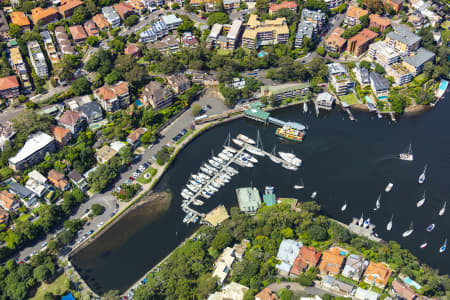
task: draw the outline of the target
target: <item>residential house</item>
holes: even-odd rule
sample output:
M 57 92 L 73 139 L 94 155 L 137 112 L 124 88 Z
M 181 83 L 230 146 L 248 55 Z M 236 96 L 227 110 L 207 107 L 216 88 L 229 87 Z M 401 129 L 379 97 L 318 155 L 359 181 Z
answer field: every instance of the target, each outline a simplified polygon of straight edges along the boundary
M 234 9 L 236 9 L 240 8 L 240 6 L 241 0 L 223 0 L 224 9 L 229 12 L 230 11 Z
M 10 184 L 7 191 L 19 198 L 26 207 L 29 208 L 34 207 L 36 203 L 36 196 L 32 191 L 25 187 L 20 184 L 14 182 Z
M 128 3 L 132 6 L 135 11 L 141 15 L 145 12 L 146 8 L 144 1 L 138 0 L 130 0 Z
M 395 63 L 399 61 L 400 59 L 400 55 L 386 44 L 386 43 L 382 41 L 377 41 L 379 42 L 374 43 L 369 46 L 369 53 L 368 51 L 369 56 L 374 62 L 378 63 L 384 67 Z
M 83 26 L 88 36 L 97 36 L 99 35 L 99 31 L 94 21 L 92 19 L 87 21 L 86 21 Z
M 140 127 L 130 132 L 130 134 L 128 135 L 126 140 L 133 148 L 139 146 L 140 144 L 140 140 L 142 136 L 147 130 L 146 128 Z
M 261 207 L 261 199 L 259 193 L 259 191 L 254 187 L 243 187 L 245 188 L 240 188 L 236 189 L 236 193 L 239 205 L 240 211 L 251 215 L 256 214 L 257 210 Z
M 29 30 L 31 29 L 31 25 L 30 21 L 26 15 L 21 11 L 13 11 L 15 12 L 11 12 L 9 16 L 10 16 L 11 22 L 13 24 L 15 24 L 22 28 L 24 30 Z
M 368 14 L 368 10 L 365 10 L 360 8 L 356 6 L 350 6 L 347 8 L 346 17 L 344 23 L 350 26 L 353 26 L 361 23 L 359 19 L 363 16 L 369 15 Z
M 368 50 L 369 46 L 369 45 L 378 35 L 378 34 L 366 28 L 363 29 L 363 30 L 351 38 L 347 41 L 347 51 L 351 53 L 355 56 L 359 56 L 363 54 L 364 52 Z
M 184 48 L 194 49 L 198 47 L 199 43 L 196 37 L 190 32 L 184 32 L 181 38 L 182 43 Z
M 364 280 L 366 283 L 373 284 L 378 287 L 383 289 L 387 284 L 392 273 L 392 271 L 386 264 L 382 263 L 378 263 L 370 262 L 364 274 Z
M 162 22 L 167 26 L 168 30 L 173 30 L 175 29 L 183 23 L 183 20 L 175 15 L 173 14 L 167 14 L 169 15 L 164 15 L 160 17 L 161 22 Z
M 298 96 L 298 95 L 302 96 L 306 94 L 310 87 L 310 83 L 285 83 L 287 84 L 282 84 L 274 86 L 261 86 L 261 96 L 270 97 L 272 96 L 275 97 L 275 101 L 280 101 L 287 98 L 294 98 Z
M 296 241 L 288 239 L 284 239 L 281 243 L 277 255 L 277 259 L 280 260 L 280 264 L 276 265 L 276 267 L 282 276 L 288 276 L 293 265 L 303 245 L 300 241 Z
M 115 3 L 114 8 L 122 20 L 124 20 L 128 17 L 133 14 L 135 14 L 135 12 L 133 8 L 129 3 L 122 2 L 117 4 L 116 5 Z
M 329 36 L 325 41 L 325 49 L 327 52 L 336 53 L 341 53 L 346 43 L 346 39 L 345 39 L 340 36 L 344 33 L 345 29 L 341 27 L 337 27 Z
M 272 16 L 272 14 L 277 12 L 281 9 L 288 9 L 294 12 L 295 14 L 297 11 L 298 6 L 297 3 L 294 1 L 283 1 L 279 4 L 275 3 L 270 3 L 269 12 Z
M 93 101 L 80 105 L 77 109 L 87 121 L 88 125 L 103 120 L 103 112 L 101 107 L 97 102 Z
M 5 14 L 3 10 L 0 10 L 0 40 L 3 41 L 8 41 L 10 37 L 9 36 L 9 24 L 6 18 Z
M 372 71 L 370 73 L 370 83 L 371 87 L 375 94 L 380 100 L 385 99 L 386 99 L 389 94 L 389 90 L 390 86 L 388 80 L 380 74 L 376 72 Z
M 405 284 L 404 284 L 397 279 L 395 279 L 392 284 L 392 289 L 399 299 L 410 300 L 415 300 L 418 296 L 413 289 Z
M 412 52 L 418 49 L 420 45 L 421 38 L 413 33 L 412 33 L 410 29 L 401 25 L 393 26 L 394 30 L 388 33 L 385 40 L 386 44 L 392 48 L 397 51 L 402 55 L 408 55 Z
M 277 300 L 279 299 L 276 294 L 272 292 L 269 288 L 264 288 L 262 291 L 255 295 L 255 300 Z
M 337 96 L 344 95 L 349 93 L 353 91 L 354 86 L 354 82 L 349 79 L 347 72 L 345 68 L 342 64 L 338 63 L 332 63 L 327 65 L 329 70 L 329 74 L 330 82 L 334 88 Z
M 47 8 L 44 9 L 39 6 L 31 10 L 32 14 L 32 19 L 34 24 L 38 24 L 39 21 L 42 26 L 44 26 L 50 23 L 56 22 L 59 18 L 58 10 L 55 7 L 51 6 Z
M 7 225 L 9 220 L 9 216 L 8 212 L 3 209 L 0 208 L 0 224 L 3 224 Z
M 71 43 L 64 27 L 62 26 L 57 26 L 55 29 L 55 36 L 58 43 L 63 54 L 72 54 L 72 55 L 76 54 L 76 53 Z
M 427 25 L 428 21 L 427 19 L 421 12 L 416 10 L 417 11 L 413 11 L 408 17 L 408 22 L 411 23 L 415 30 L 417 31 L 419 30 L 426 25 Z
M 68 178 L 72 181 L 73 184 L 81 190 L 84 191 L 87 189 L 88 185 L 88 184 L 82 175 L 75 170 L 73 170 L 68 174 Z
M 106 163 L 115 156 L 118 152 L 113 149 L 109 146 L 108 145 L 104 145 L 104 146 L 96 151 L 96 158 L 99 163 Z
M 337 275 L 340 271 L 345 259 L 345 256 L 341 254 L 341 250 L 339 248 L 333 247 L 335 248 L 329 248 L 331 249 L 323 251 L 321 262 L 319 266 L 320 273 L 324 275 L 328 275 L 329 274 L 333 276 Z
M 16 73 L 20 80 L 22 85 L 22 89 L 23 93 L 30 93 L 32 89 L 32 87 L 28 73 L 26 65 L 20 52 L 17 42 L 14 41 L 14 46 L 9 48 L 9 61 L 12 68 Z M 10 41 L 11 45 L 12 41 Z
M 345 2 L 342 0 L 325 0 L 325 2 L 330 10 L 331 9 L 338 7 L 341 3 Z
M 310 247 L 302 246 L 295 260 L 291 270 L 291 274 L 298 276 L 299 275 L 303 272 L 309 267 L 316 267 L 318 264 L 320 260 L 322 254 L 313 247 Z
M 125 55 L 130 55 L 135 57 L 136 59 L 140 57 L 141 53 L 141 49 L 135 44 L 129 44 L 125 47 L 124 52 Z
M 73 14 L 76 8 L 82 6 L 83 4 L 84 3 L 80 0 L 63 0 L 62 2 L 61 0 L 61 5 L 58 7 L 59 11 L 59 12 L 63 17 L 67 19 L 71 17 L 72 17 Z
M 11 146 L 13 141 L 13 137 L 15 136 L 16 132 L 14 129 L 13 124 L 11 121 L 5 121 L 0 123 L 0 150 L 3 151 L 7 141 Z
M 17 152 L 17 154 L 9 159 L 9 167 L 15 171 L 22 170 L 27 168 L 39 162 L 44 158 L 46 153 L 50 152 L 54 152 L 56 149 L 56 141 L 52 137 L 45 133 L 41 132 L 37 132 L 29 136 L 23 147 Z
M 108 21 L 103 14 L 98 14 L 92 17 L 92 21 L 93 21 L 100 31 L 106 30 L 108 29 L 110 25 Z
M 150 49 L 156 49 L 165 54 L 176 53 L 179 49 L 179 41 L 175 36 L 171 35 L 171 36 L 164 37 L 162 40 L 147 44 L 147 48 Z
M 389 18 L 384 18 L 377 14 L 373 14 L 369 15 L 370 22 L 369 24 L 369 28 L 375 27 L 377 28 L 382 32 L 388 28 L 391 24 L 391 22 Z
M 37 75 L 41 78 L 46 78 L 48 75 L 48 68 L 45 57 L 42 51 L 38 42 L 34 40 L 27 43 L 27 46 L 31 63 Z
M 233 247 L 234 251 L 234 254 L 237 260 L 241 261 L 245 254 L 245 252 L 250 244 L 250 241 L 246 239 L 243 239 L 240 244 L 235 243 Z
M 14 195 L 6 190 L 2 190 L 1 192 L 0 190 L 0 206 L 5 210 L 9 212 L 10 211 L 16 211 L 20 206 L 20 202 L 16 199 Z
M 103 15 L 111 26 L 113 28 L 120 26 L 121 22 L 120 16 L 117 13 L 112 7 L 103 7 L 102 10 Z
M 103 109 L 108 112 L 114 112 L 120 109 L 120 108 L 124 108 L 128 105 L 129 101 L 129 87 L 127 82 L 121 81 L 110 87 L 104 86 L 94 90 L 94 96 L 100 103 Z
M 47 178 L 35 170 L 32 170 L 28 175 L 29 179 L 27 181 L 25 185 L 25 187 L 41 198 L 47 190 L 48 189 Z
M 244 298 L 244 294 L 248 291 L 248 287 L 246 287 L 242 285 L 235 282 L 231 282 L 231 283 L 223 287 L 221 291 L 216 292 L 213 294 L 209 295 L 208 300 L 227 300 L 231 299 L 236 300 L 243 300 Z
M 398 14 L 400 10 L 403 6 L 403 0 L 383 0 L 385 7 L 390 7 Z
M 191 84 L 190 80 L 184 75 L 173 75 L 166 78 L 170 87 L 174 90 L 175 94 L 180 94 L 190 88 Z
M 171 91 L 166 87 L 156 81 L 152 81 L 146 85 L 143 92 L 143 98 L 145 102 L 150 103 L 155 110 L 159 110 L 166 107 L 170 106 L 172 103 L 173 95 Z
M 69 30 L 72 36 L 73 41 L 77 44 L 84 44 L 87 38 L 87 35 L 82 25 L 75 25 L 75 26 L 71 26 L 70 25 Z
M 257 15 L 252 14 L 249 19 L 247 23 L 247 27 L 244 32 L 242 38 L 242 46 L 251 49 L 256 49 L 263 45 L 276 44 L 283 44 L 287 42 L 289 38 L 289 28 L 287 25 L 285 18 L 277 18 L 274 20 L 266 20 L 263 22 L 258 21 Z
M 61 126 L 66 128 L 70 130 L 70 131 L 73 135 L 77 135 L 80 131 L 84 129 L 86 120 L 82 114 L 76 111 L 66 110 L 63 114 L 58 120 L 58 124 Z
M 9 76 L 0 78 L 0 98 L 7 99 L 11 99 L 16 98 L 20 95 L 19 86 L 20 88 L 19 83 L 16 76 L 12 75 L 13 76 Z
M 366 290 L 359 287 L 356 290 L 354 297 L 357 299 L 364 300 L 378 300 L 380 299 L 380 295 L 379 294 L 372 291 Z
M 346 258 L 346 263 L 342 272 L 342 275 L 355 281 L 359 281 L 361 278 L 367 265 L 367 261 L 361 256 L 353 254 L 351 254 Z
M 208 49 L 216 48 L 218 40 L 219 37 L 222 31 L 223 25 L 221 24 L 215 23 L 212 27 L 208 36 L 206 40 L 206 45 Z
M 42 38 L 44 46 L 45 49 L 52 65 L 53 66 L 58 65 L 60 61 L 55 45 L 53 44 L 53 40 L 51 36 L 49 31 L 41 31 L 40 34 Z
M 369 85 L 370 83 L 370 78 L 368 69 L 359 66 L 353 69 L 353 70 L 357 79 L 360 83 L 362 86 Z
M 59 172 L 54 169 L 53 169 L 48 172 L 48 176 L 47 177 L 50 182 L 57 188 L 63 191 L 66 191 L 70 189 L 70 185 L 66 179 L 64 174 Z
M 344 293 L 348 295 L 352 295 L 355 289 L 354 285 L 349 284 L 328 275 L 325 275 L 322 280 L 322 285 L 330 289 L 335 290 L 339 292 Z
M 411 81 L 413 77 L 413 73 L 407 68 L 406 67 L 404 63 L 395 63 L 385 67 L 386 74 L 393 77 L 394 79 L 395 84 L 400 85 L 406 84 L 407 83 Z
M 319 94 L 318 94 L 316 102 L 317 107 L 323 109 L 327 110 L 331 110 L 335 102 L 335 98 L 329 93 L 327 92 L 323 92 Z
M 231 270 L 233 264 L 236 258 L 235 259 L 234 253 L 234 249 L 230 248 L 231 247 L 226 247 L 215 263 L 213 272 L 212 277 L 217 277 L 217 282 L 219 286 L 222 286 Z
M 53 136 L 58 143 L 62 145 L 65 145 L 69 143 L 72 137 L 71 131 L 69 129 L 59 126 L 50 125 L 50 130 Z
M 234 20 L 228 33 L 226 37 L 227 39 L 227 49 L 234 50 L 238 45 L 241 39 L 243 24 L 244 23 L 240 20 L 236 19 L 237 20 Z
M 430 61 L 432 62 L 435 58 L 435 54 L 432 52 L 424 48 L 420 48 L 412 55 L 403 57 L 403 65 L 415 76 L 421 73 L 425 64 L 426 63 Z

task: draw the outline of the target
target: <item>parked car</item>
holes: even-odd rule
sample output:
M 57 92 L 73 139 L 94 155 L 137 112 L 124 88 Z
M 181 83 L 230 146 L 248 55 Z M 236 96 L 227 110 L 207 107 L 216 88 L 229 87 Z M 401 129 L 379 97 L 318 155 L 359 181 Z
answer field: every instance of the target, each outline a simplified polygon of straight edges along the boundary
M 135 177 L 134 179 L 131 175 L 128 179 L 132 181 L 136 180 L 135 179 Z

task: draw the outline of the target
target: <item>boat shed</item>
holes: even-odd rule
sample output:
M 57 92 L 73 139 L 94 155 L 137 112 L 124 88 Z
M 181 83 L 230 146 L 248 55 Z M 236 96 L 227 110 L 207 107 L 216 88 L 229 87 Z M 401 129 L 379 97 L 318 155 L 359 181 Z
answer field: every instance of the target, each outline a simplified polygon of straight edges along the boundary
M 271 113 L 265 112 L 257 108 L 252 108 L 244 111 L 246 117 L 254 120 L 262 122 L 266 124 L 269 118 L 270 114 Z
M 277 203 L 276 199 L 276 195 L 272 193 L 271 194 L 267 194 L 267 193 L 263 195 L 263 200 L 266 206 L 270 206 L 268 207 L 275 205 Z
M 240 188 L 236 189 L 237 198 L 238 198 L 239 207 L 241 211 L 247 214 L 256 214 L 257 210 L 261 207 L 261 200 L 258 189 L 254 187 L 243 187 L 245 188 Z

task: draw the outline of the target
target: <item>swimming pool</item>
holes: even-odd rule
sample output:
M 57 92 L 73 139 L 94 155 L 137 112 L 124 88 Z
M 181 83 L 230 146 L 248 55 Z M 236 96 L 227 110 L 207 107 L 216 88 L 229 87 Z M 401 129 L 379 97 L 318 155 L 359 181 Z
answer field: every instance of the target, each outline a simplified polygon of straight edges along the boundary
M 342 250 L 338 253 L 342 256 L 346 256 L 347 254 L 347 252 L 346 251 L 342 251 Z
M 373 103 L 372 99 L 367 96 L 365 96 L 365 98 L 366 102 L 370 103 L 374 104 Z
M 419 290 L 423 287 L 416 282 L 410 278 L 409 277 L 405 277 L 404 279 L 403 277 L 403 281 L 407 284 L 411 286 L 412 286 L 418 290 Z
M 140 107 L 141 105 L 142 107 L 142 103 L 138 98 L 135 102 L 136 106 Z
M 439 89 L 442 90 L 446 90 L 448 85 L 448 81 L 444 80 L 442 80 L 439 86 Z
M 386 96 L 381 96 L 377 98 L 380 100 L 387 100 L 388 97 Z

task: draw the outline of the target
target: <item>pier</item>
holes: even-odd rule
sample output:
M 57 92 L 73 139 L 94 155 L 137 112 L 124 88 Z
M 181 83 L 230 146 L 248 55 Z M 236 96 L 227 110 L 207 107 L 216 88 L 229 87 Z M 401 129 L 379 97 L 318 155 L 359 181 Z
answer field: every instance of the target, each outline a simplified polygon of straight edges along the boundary
M 373 241 L 377 242 L 381 242 L 382 240 L 374 235 L 374 233 L 375 225 L 371 224 L 366 228 L 363 227 L 358 225 L 358 218 L 354 217 L 351 223 L 349 224 L 348 229 L 352 232 L 358 235 L 363 236 Z
M 307 129 L 306 126 L 296 122 L 287 122 L 270 116 L 270 113 L 269 113 L 265 111 L 261 110 L 259 105 L 251 105 L 250 108 L 244 111 L 245 117 L 246 117 L 253 120 L 264 123 L 265 125 L 269 123 L 279 127 L 283 127 L 286 125 L 290 126 L 292 128 L 302 131 L 306 129 Z

